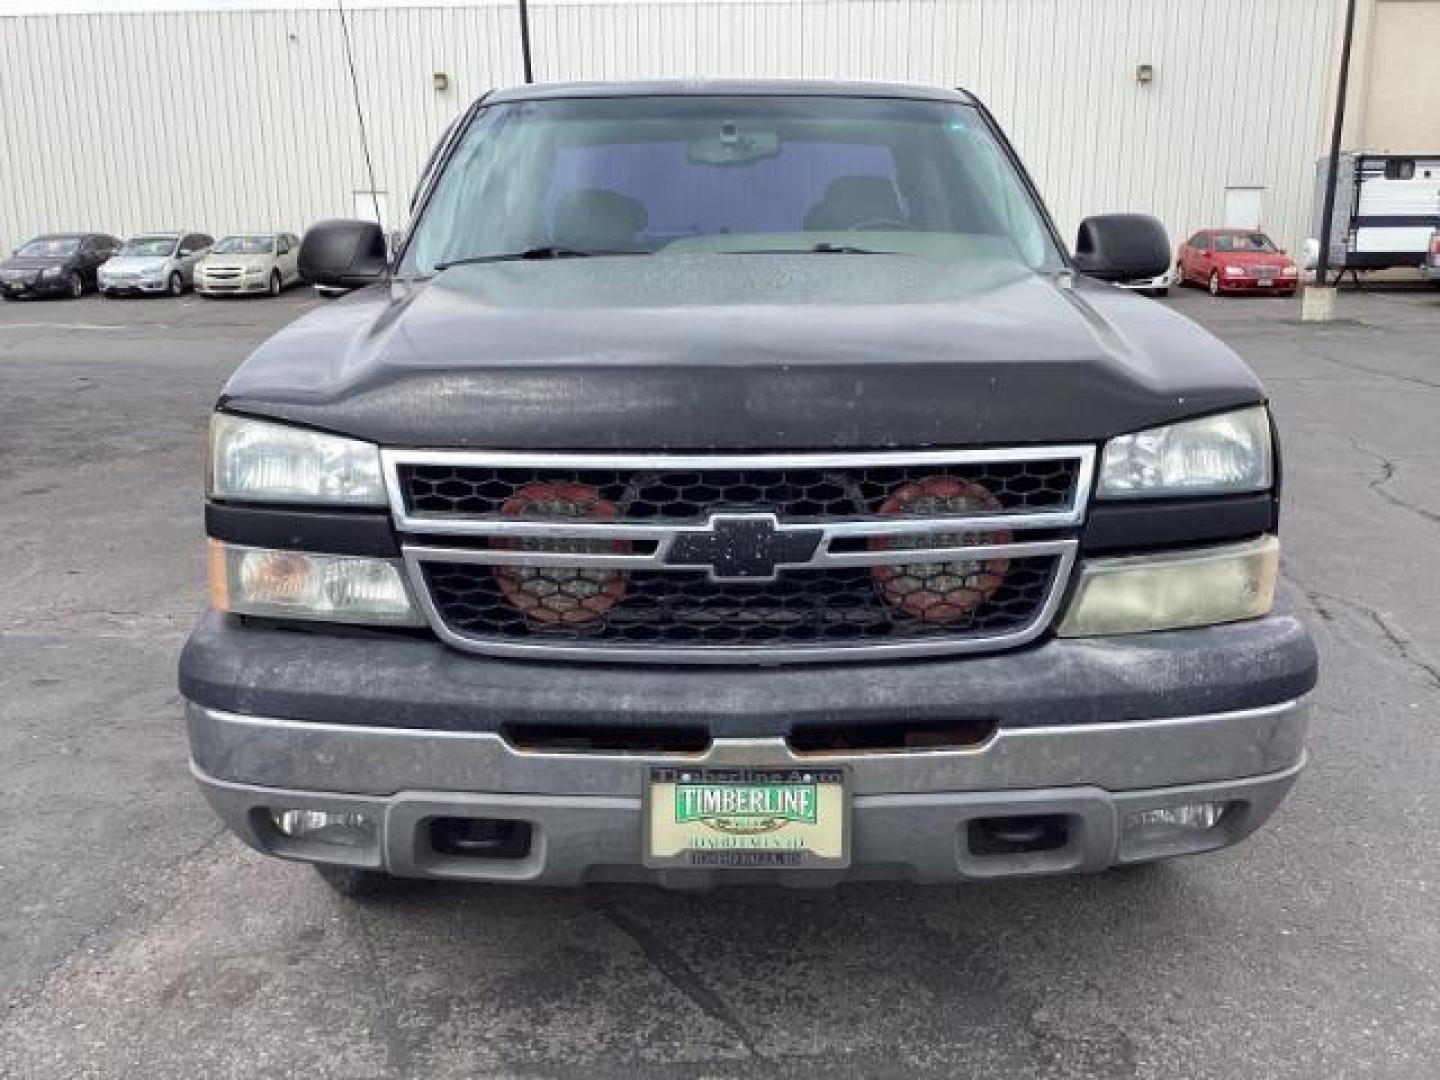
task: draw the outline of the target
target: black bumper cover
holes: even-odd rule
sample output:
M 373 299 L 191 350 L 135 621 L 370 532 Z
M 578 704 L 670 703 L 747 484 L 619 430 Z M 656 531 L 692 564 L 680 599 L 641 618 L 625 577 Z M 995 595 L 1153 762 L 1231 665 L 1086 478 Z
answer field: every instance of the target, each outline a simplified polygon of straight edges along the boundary
M 993 656 L 766 668 L 608 666 L 499 659 L 460 653 L 431 639 L 337 635 L 243 625 L 236 617 L 210 614 L 202 619 L 180 657 L 180 690 L 187 699 L 218 710 L 301 721 L 492 732 L 509 723 L 654 727 L 704 725 L 714 738 L 786 735 L 798 724 L 817 726 L 905 720 L 985 720 L 1007 727 L 1113 722 L 1215 713 L 1259 707 L 1300 697 L 1316 685 L 1318 657 L 1302 622 L 1285 614 L 1227 626 L 1111 638 L 1052 640 Z

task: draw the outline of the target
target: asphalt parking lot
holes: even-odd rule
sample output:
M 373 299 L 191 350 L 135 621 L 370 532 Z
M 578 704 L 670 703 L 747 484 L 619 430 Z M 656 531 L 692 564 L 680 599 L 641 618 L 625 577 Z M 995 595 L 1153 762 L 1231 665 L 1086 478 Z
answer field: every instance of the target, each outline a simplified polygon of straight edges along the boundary
M 1187 290 L 1169 300 L 1245 354 L 1271 388 L 1286 450 L 1284 602 L 1308 614 L 1324 654 L 1307 776 L 1270 827 L 1235 850 L 1159 867 L 1091 877 L 940 889 L 864 885 L 820 893 L 724 890 L 692 897 L 633 887 L 562 893 L 424 885 L 368 907 L 339 901 L 306 869 L 258 857 L 220 831 L 189 780 L 173 665 L 204 594 L 200 486 L 205 416 L 226 376 L 254 344 L 316 301 L 303 290 L 274 301 L 82 301 L 0 305 L 0 1003 L 0 1077 L 627 1077 L 817 1076 L 1052 1077 L 1434 1077 L 1440 1048 L 1440 853 L 1430 829 L 1440 808 L 1440 559 L 1440 291 L 1342 294 L 1343 323 L 1301 326 L 1297 301 L 1225 299 Z

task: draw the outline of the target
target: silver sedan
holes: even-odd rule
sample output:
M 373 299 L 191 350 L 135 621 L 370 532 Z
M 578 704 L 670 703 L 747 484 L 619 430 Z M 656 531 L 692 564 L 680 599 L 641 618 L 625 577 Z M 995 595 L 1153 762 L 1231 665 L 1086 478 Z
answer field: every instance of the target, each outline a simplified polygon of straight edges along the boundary
M 145 233 L 126 240 L 115 255 L 101 266 L 98 272 L 98 289 L 107 296 L 126 294 L 165 294 L 177 296 L 193 285 L 195 266 L 211 249 L 213 241 L 206 233 Z

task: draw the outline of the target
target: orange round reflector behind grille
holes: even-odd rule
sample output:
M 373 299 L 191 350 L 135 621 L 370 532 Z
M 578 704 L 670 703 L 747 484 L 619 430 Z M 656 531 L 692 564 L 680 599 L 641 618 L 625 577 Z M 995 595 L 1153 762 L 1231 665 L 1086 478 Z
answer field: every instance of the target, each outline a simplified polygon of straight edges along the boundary
M 581 626 L 596 621 L 613 608 L 625 595 L 629 576 L 625 571 L 603 568 L 558 565 L 499 566 L 494 570 L 503 597 L 528 619 L 551 626 Z M 567 482 L 540 482 L 527 485 L 504 502 L 501 509 L 505 515 L 542 521 L 569 520 L 614 520 L 617 508 L 590 485 Z M 621 540 L 552 539 L 544 536 L 496 539 L 495 546 L 520 551 L 572 553 L 578 555 L 631 551 L 629 542 Z
M 883 598 L 898 610 L 929 623 L 950 623 L 973 613 L 999 589 L 1010 566 L 1007 559 L 993 558 L 877 566 L 872 569 L 872 577 Z M 882 515 L 914 517 L 941 517 L 1001 511 L 1002 506 L 992 493 L 981 484 L 945 476 L 936 476 L 905 484 L 893 492 L 879 508 Z M 1009 543 L 1013 535 L 1007 530 L 924 534 L 912 537 L 877 537 L 870 542 L 872 550 L 945 547 Z

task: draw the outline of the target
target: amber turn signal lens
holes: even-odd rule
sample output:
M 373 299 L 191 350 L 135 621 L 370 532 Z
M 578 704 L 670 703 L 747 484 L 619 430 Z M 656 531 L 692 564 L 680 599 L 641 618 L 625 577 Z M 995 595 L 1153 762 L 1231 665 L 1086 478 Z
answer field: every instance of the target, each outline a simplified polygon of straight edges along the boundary
M 209 605 L 212 610 L 219 612 L 229 612 L 228 575 L 224 543 L 210 538 L 208 545 Z

